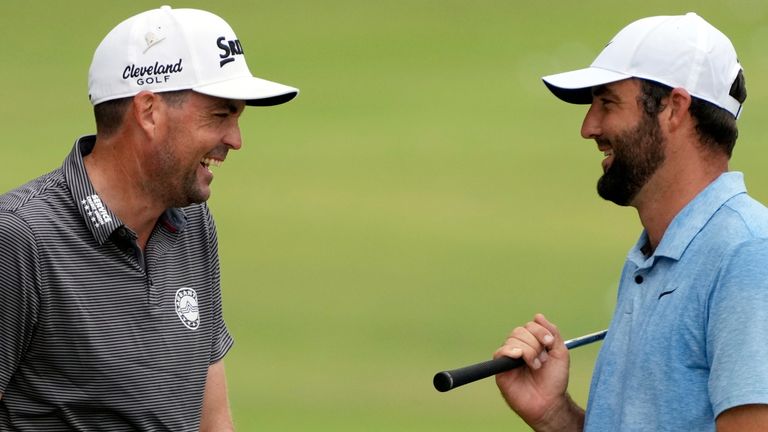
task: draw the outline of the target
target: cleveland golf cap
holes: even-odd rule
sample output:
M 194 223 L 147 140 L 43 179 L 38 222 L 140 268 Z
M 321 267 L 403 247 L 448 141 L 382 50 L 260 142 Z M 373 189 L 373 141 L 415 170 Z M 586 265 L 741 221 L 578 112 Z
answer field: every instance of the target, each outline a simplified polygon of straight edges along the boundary
M 742 68 L 738 61 L 734 47 L 725 35 L 695 13 L 677 16 L 659 16 L 640 19 L 628 25 L 613 38 L 588 68 L 542 77 L 545 84 L 558 98 L 569 103 L 590 104 L 592 100 L 591 91 L 592 87 L 635 77 L 650 80 L 675 88 L 684 88 L 690 94 L 725 109 L 738 118 L 741 110 L 741 103 L 729 94 L 731 87 Z
M 116 26 L 104 39 L 96 49 L 89 72 L 89 98 L 93 105 L 110 100 L 133 96 L 143 90 L 162 92 L 191 89 L 202 94 L 229 99 L 245 100 L 247 105 L 266 106 L 282 104 L 294 98 L 300 92 L 296 88 L 254 77 L 247 66 L 242 45 L 232 29 L 223 19 L 209 12 L 193 9 L 173 9 L 167 5 L 160 8 L 144 12 L 129 18 Z

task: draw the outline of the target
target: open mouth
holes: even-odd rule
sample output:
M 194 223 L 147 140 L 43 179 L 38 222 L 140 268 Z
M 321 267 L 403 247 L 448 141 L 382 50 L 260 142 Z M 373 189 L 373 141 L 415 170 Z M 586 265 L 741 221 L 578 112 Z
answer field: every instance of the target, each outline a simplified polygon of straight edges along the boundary
M 220 167 L 224 161 L 222 160 L 211 158 L 203 158 L 200 163 L 206 168 L 210 171 L 210 166 Z
M 603 159 L 601 164 L 605 173 L 608 170 L 612 163 L 614 155 L 614 153 L 613 149 L 608 148 L 610 149 L 603 150 L 604 159 Z

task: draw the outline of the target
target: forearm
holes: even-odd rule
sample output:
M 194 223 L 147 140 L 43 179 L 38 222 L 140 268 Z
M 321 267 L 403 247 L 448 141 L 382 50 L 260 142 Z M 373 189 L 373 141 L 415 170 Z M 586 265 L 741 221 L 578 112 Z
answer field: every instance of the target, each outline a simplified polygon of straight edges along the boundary
M 226 379 L 222 360 L 209 366 L 208 376 L 206 382 L 202 411 L 200 429 L 201 432 L 227 432 L 234 431 L 227 394 Z
M 561 403 L 554 406 L 543 415 L 538 421 L 528 423 L 536 432 L 581 432 L 584 426 L 585 416 L 584 410 L 574 402 L 570 396 L 566 393 Z

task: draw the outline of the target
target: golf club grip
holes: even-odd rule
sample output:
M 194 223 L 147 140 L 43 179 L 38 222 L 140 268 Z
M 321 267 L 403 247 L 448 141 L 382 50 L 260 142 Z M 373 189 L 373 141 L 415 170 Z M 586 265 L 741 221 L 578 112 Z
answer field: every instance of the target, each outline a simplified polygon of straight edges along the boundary
M 454 388 L 513 369 L 525 364 L 522 358 L 513 359 L 509 357 L 500 357 L 498 358 L 456 369 L 437 373 L 433 379 L 433 384 L 436 389 L 441 392 L 445 392 Z
M 499 358 L 483 362 L 452 370 L 439 372 L 433 377 L 433 384 L 436 389 L 441 392 L 445 392 L 457 387 L 513 369 L 525 364 L 522 358 L 514 359 L 507 357 L 499 357 Z M 607 330 L 600 331 L 565 341 L 565 345 L 568 350 L 590 344 L 604 339 L 607 334 Z

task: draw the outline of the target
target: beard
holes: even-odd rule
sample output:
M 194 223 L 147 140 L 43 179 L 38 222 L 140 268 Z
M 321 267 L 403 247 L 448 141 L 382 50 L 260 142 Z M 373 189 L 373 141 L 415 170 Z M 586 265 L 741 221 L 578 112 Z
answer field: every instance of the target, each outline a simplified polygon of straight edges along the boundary
M 609 145 L 613 150 L 613 160 L 608 168 L 598 181 L 597 186 L 598 194 L 603 198 L 621 206 L 627 206 L 632 202 L 638 193 L 665 160 L 664 150 L 665 144 L 657 118 L 644 114 L 637 126 L 620 134 L 613 138 L 599 138 L 595 140 L 600 144 Z

